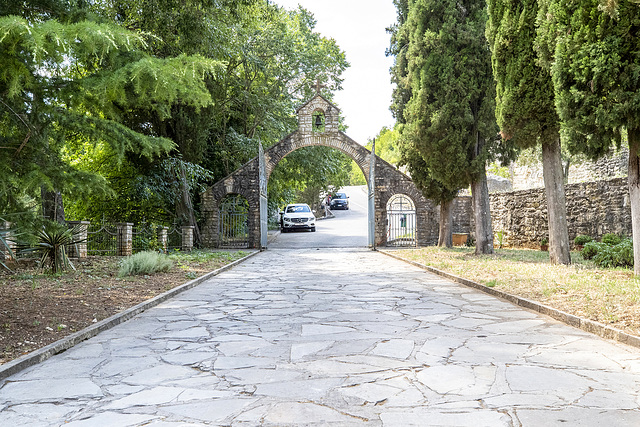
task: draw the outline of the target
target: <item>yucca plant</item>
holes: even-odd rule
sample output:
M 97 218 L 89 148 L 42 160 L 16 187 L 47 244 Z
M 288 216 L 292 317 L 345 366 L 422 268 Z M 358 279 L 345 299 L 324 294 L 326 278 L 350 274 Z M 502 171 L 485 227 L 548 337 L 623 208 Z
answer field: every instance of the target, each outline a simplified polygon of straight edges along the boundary
M 54 274 L 65 270 L 69 268 L 76 270 L 67 255 L 66 247 L 82 242 L 79 240 L 75 240 L 75 236 L 80 232 L 80 225 L 69 229 L 66 225 L 51 221 L 46 221 L 36 235 L 37 242 L 34 247 L 25 250 L 25 252 L 32 252 L 39 255 L 42 269 L 49 271 Z

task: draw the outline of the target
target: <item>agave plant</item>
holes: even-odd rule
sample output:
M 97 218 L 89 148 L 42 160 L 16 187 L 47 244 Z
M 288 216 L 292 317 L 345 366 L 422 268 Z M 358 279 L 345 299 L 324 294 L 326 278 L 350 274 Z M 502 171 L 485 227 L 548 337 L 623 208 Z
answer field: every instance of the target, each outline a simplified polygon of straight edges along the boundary
M 66 225 L 51 221 L 46 221 L 43 226 L 36 235 L 37 241 L 34 247 L 27 250 L 29 252 L 34 252 L 39 255 L 42 268 L 49 271 L 54 274 L 65 270 L 69 268 L 75 269 L 67 254 L 66 247 L 80 242 L 82 240 L 75 240 L 75 236 L 79 233 L 81 227 L 77 226 L 69 229 Z

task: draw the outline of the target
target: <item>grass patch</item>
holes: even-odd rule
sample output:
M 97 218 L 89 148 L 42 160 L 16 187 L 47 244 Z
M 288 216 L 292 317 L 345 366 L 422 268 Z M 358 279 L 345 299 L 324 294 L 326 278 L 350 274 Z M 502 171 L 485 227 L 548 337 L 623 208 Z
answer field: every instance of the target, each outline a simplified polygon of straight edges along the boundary
M 424 247 L 426 248 L 399 250 L 393 252 L 402 257 L 426 265 L 430 265 L 442 270 L 521 297 L 538 301 L 544 304 L 569 313 L 614 326 L 634 335 L 640 335 L 640 281 L 634 277 L 632 270 L 624 268 L 606 269 L 597 267 L 591 262 L 583 259 L 579 252 L 572 252 L 572 265 L 550 265 L 548 252 L 528 249 L 496 249 L 494 254 L 476 256 L 473 248 L 458 247 L 452 248 Z

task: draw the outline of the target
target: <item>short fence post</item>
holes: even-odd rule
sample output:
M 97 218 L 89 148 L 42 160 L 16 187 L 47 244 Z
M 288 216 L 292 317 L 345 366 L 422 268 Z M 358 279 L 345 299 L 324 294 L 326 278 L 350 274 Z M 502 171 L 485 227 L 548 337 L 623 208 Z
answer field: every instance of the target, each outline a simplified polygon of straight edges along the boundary
M 187 252 L 192 250 L 193 248 L 193 234 L 194 226 L 183 226 L 181 227 L 182 233 L 182 250 Z
M 77 233 L 73 237 L 74 241 L 79 241 L 79 242 L 69 246 L 68 249 L 68 254 L 70 257 L 85 258 L 87 257 L 87 250 L 88 230 L 90 223 L 89 221 L 68 221 L 67 223 L 70 229 L 78 226 Z
M 168 249 L 168 227 L 163 226 L 158 228 L 158 239 L 161 246 L 162 250 L 166 253 Z
M 133 242 L 132 243 L 133 236 L 132 232 L 133 224 L 131 223 L 116 223 L 117 229 L 117 245 L 116 256 L 129 256 L 132 254 L 132 250 Z

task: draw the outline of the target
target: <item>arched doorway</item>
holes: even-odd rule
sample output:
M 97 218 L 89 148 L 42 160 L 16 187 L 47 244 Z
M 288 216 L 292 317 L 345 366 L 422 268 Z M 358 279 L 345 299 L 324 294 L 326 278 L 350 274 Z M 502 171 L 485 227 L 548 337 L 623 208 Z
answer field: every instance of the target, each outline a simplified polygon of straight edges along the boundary
M 387 229 L 386 242 L 387 246 L 416 246 L 416 210 L 414 202 L 407 196 L 403 194 L 396 194 L 389 199 L 387 206 Z
M 248 220 L 249 214 L 249 204 L 246 198 L 238 194 L 229 194 L 222 200 L 219 210 L 219 241 L 218 246 L 221 248 L 246 248 L 250 247 Z
M 219 241 L 220 223 L 219 209 L 221 200 L 228 194 L 242 194 L 249 203 L 248 222 L 249 248 L 266 248 L 266 211 L 262 205 L 266 205 L 266 185 L 275 166 L 288 154 L 302 147 L 323 146 L 338 149 L 353 159 L 362 171 L 369 186 L 369 227 L 370 246 L 399 245 L 425 245 L 437 242 L 438 231 L 437 212 L 433 203 L 424 198 L 411 179 L 396 168 L 378 157 L 374 157 L 374 172 L 372 183 L 370 178 L 371 152 L 339 130 L 339 109 L 320 95 L 316 95 L 296 110 L 298 117 L 298 130 L 291 133 L 236 171 L 212 186 L 202 194 L 203 225 L 201 226 L 203 246 L 217 246 Z M 413 211 L 398 213 L 405 216 L 400 225 L 400 217 L 394 214 L 392 218 L 399 221 L 399 228 L 394 226 L 395 233 L 387 236 L 387 201 L 396 194 L 403 194 L 412 203 Z

